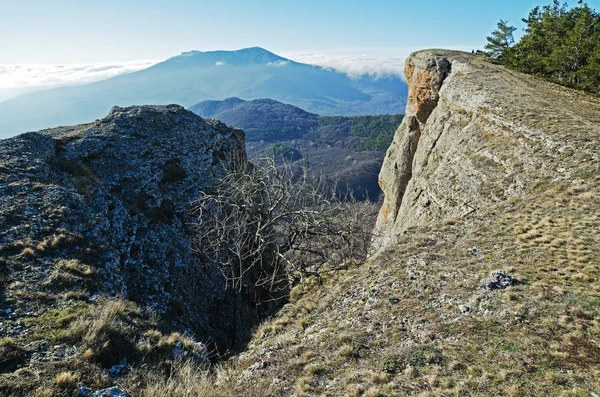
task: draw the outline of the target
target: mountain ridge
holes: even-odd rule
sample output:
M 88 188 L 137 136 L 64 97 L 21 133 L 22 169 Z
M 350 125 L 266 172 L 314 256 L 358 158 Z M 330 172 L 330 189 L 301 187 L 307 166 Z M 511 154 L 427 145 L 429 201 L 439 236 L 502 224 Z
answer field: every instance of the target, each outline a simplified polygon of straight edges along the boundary
M 403 107 L 406 83 L 399 76 L 390 76 L 377 79 L 368 76 L 352 80 L 346 74 L 311 65 L 294 62 L 258 47 L 234 51 L 188 52 L 171 58 L 143 70 L 84 85 L 63 87 L 27 93 L 0 103 L 0 137 L 7 137 L 19 132 L 80 123 L 103 116 L 113 106 L 176 103 L 188 107 L 203 99 L 219 99 L 235 96 L 250 100 L 267 97 L 290 103 L 316 113 L 334 115 L 394 113 Z M 386 85 L 394 89 L 385 89 Z

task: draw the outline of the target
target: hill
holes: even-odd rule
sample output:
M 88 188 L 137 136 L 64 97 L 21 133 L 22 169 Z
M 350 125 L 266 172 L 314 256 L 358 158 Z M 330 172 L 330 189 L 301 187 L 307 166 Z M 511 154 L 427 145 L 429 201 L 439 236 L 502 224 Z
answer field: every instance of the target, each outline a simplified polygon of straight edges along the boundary
M 217 100 L 234 96 L 246 99 L 271 98 L 296 105 L 315 113 L 330 115 L 377 114 L 393 113 L 404 105 L 407 85 L 397 76 L 377 79 L 367 76 L 352 80 L 345 74 L 315 66 L 294 62 L 258 47 L 236 51 L 187 52 L 141 71 L 114 77 L 107 80 L 81 86 L 65 87 L 29 93 L 0 103 L 0 138 L 5 138 L 21 132 L 56 126 L 80 123 L 101 117 L 114 105 L 122 106 L 152 104 L 179 104 L 187 107 L 197 103 L 199 99 Z
M 238 98 L 229 98 L 222 101 L 204 101 L 190 107 L 189 110 L 203 117 L 210 117 L 244 130 L 246 134 L 247 141 L 258 141 L 263 140 L 269 142 L 301 138 L 318 127 L 318 115 L 307 112 L 295 106 L 270 99 L 260 99 L 249 101 L 244 101 Z
M 350 116 L 321 116 L 303 110 L 295 106 L 268 99 L 245 101 L 238 98 L 231 98 L 221 101 L 203 101 L 188 109 L 203 117 L 210 117 L 244 130 L 246 134 L 246 147 L 250 159 L 275 155 L 276 159 L 281 160 L 282 156 L 287 160 L 308 162 L 313 172 L 318 175 L 324 175 L 332 181 L 336 181 L 344 193 L 349 187 L 359 199 L 369 199 L 376 202 L 379 197 L 380 189 L 377 183 L 377 176 L 383 160 L 383 152 L 391 143 L 394 132 L 402 119 L 402 115 Z
M 369 116 L 321 116 L 306 111 L 295 106 L 270 99 L 261 99 L 246 101 L 234 97 L 221 101 L 204 101 L 190 107 L 189 110 L 201 116 L 217 119 L 227 124 L 245 130 L 247 142 L 261 141 L 270 142 L 301 139 L 337 146 L 348 147 L 359 150 L 385 150 L 390 144 L 394 131 L 402 120 L 402 116 L 398 114 Z

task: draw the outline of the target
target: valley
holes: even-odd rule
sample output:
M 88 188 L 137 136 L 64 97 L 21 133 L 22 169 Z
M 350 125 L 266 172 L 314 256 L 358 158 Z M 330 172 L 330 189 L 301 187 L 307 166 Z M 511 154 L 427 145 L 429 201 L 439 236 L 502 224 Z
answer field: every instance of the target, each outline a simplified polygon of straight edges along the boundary
M 368 199 L 375 202 L 379 199 L 381 191 L 377 182 L 378 174 L 383 160 L 384 150 L 390 145 L 395 130 L 402 120 L 402 115 L 357 116 L 321 116 L 307 112 L 294 106 L 268 99 L 245 101 L 238 98 L 230 98 L 223 101 L 204 101 L 188 109 L 203 117 L 214 118 L 246 131 L 246 148 L 249 159 L 259 159 L 266 156 L 273 157 L 279 162 L 288 162 L 305 164 L 316 178 L 326 178 L 330 184 L 337 184 L 340 194 L 354 194 L 358 200 Z

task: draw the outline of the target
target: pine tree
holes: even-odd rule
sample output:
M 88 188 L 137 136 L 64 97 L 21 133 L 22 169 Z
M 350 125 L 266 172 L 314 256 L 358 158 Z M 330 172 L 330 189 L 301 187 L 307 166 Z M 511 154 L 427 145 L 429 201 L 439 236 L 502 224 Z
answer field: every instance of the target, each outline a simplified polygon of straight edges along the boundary
M 497 25 L 497 30 L 493 31 L 491 35 L 486 38 L 488 42 L 485 46 L 485 49 L 488 50 L 487 55 L 491 58 L 499 61 L 503 61 L 507 58 L 507 53 L 510 48 L 515 42 L 513 34 L 516 29 L 514 26 L 509 25 L 507 21 L 500 20 Z

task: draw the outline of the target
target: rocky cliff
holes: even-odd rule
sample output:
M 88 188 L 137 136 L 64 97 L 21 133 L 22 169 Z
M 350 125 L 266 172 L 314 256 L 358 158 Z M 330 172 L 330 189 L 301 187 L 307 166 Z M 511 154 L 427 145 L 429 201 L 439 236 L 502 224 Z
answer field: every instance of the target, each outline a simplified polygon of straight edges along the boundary
M 377 222 L 378 237 L 374 244 L 376 249 L 385 248 L 410 227 L 428 224 L 447 218 L 464 218 L 476 215 L 492 205 L 525 194 L 540 182 L 574 179 L 572 168 L 566 167 L 563 159 L 570 158 L 576 164 L 599 160 L 597 143 L 590 137 L 600 132 L 600 99 L 535 79 L 487 62 L 482 58 L 459 52 L 429 50 L 412 54 L 406 61 L 405 72 L 410 89 L 405 116 L 386 155 L 378 180 L 386 197 Z
M 151 308 L 161 316 L 164 328 L 188 331 L 204 342 L 213 341 L 222 349 L 234 348 L 249 334 L 253 305 L 234 304 L 226 290 L 218 268 L 200 262 L 194 251 L 188 227 L 190 221 L 188 212 L 200 189 L 210 187 L 217 177 L 235 161 L 245 162 L 244 133 L 219 122 L 204 120 L 178 106 L 115 107 L 105 118 L 92 123 L 28 133 L 0 142 L 0 263 L 2 270 L 0 289 L 0 312 L 12 314 L 0 326 L 2 336 L 19 336 L 27 327 L 18 327 L 18 319 L 42 314 L 47 309 L 61 307 L 75 298 L 91 302 L 98 296 L 119 296 Z

